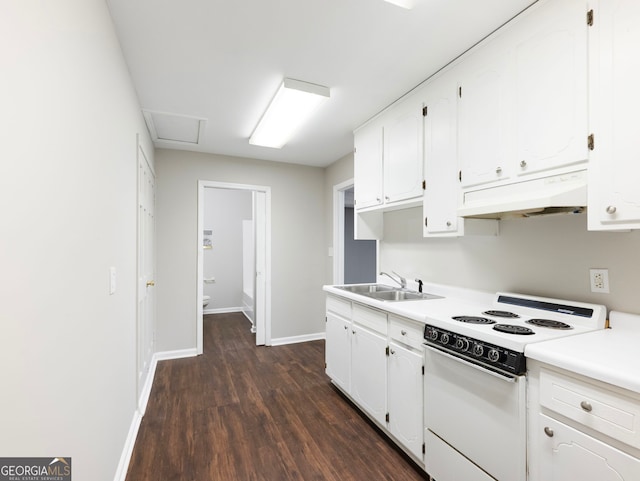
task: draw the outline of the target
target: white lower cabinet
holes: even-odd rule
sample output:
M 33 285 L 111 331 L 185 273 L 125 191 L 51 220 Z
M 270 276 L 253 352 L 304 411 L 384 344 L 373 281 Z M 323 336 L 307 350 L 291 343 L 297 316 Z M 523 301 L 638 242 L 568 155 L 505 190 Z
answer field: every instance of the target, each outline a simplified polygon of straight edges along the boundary
M 349 302 L 334 296 L 328 296 L 326 321 L 326 372 L 333 382 L 338 387 L 406 452 L 419 464 L 423 464 L 423 385 L 422 324 L 353 302 Z
M 543 428 L 540 438 L 540 475 L 538 479 L 546 481 L 637 481 L 640 477 L 640 460 L 541 413 L 539 425 Z
M 325 353 L 326 371 L 327 375 L 340 387 L 346 391 L 350 391 L 351 367 L 351 321 L 342 318 L 330 312 L 327 312 L 326 321 L 326 349 Z
M 391 341 L 389 345 L 388 374 L 388 395 L 389 429 L 392 435 L 402 443 L 415 457 L 422 459 L 423 437 L 423 376 L 422 372 L 423 362 L 423 357 L 422 353 L 398 343 Z
M 640 395 L 579 375 L 530 360 L 529 365 L 529 440 L 528 445 L 529 481 L 640 481 Z
M 354 400 L 371 416 L 379 423 L 384 424 L 386 413 L 386 351 L 387 341 L 386 337 L 354 323 L 352 328 L 351 351 L 351 363 L 352 373 L 351 394 Z

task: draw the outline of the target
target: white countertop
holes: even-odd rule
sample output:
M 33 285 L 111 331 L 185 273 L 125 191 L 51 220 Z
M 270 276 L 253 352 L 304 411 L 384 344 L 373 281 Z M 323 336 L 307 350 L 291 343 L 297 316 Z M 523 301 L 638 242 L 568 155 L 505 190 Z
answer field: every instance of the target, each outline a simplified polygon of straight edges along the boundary
M 480 291 L 435 284 L 424 284 L 423 292 L 441 296 L 441 299 L 416 300 L 401 302 L 391 302 L 379 300 L 354 293 L 329 285 L 324 285 L 323 290 L 334 295 L 345 298 L 404 317 L 420 322 L 425 323 L 428 317 L 448 317 L 464 312 L 466 307 L 471 313 L 492 304 L 494 294 Z M 390 285 L 384 282 L 382 284 Z
M 629 314 L 612 311 L 610 315 L 610 322 L 611 328 L 553 340 L 527 345 L 524 351 L 527 357 L 538 361 L 626 389 L 640 394 L 640 315 Z

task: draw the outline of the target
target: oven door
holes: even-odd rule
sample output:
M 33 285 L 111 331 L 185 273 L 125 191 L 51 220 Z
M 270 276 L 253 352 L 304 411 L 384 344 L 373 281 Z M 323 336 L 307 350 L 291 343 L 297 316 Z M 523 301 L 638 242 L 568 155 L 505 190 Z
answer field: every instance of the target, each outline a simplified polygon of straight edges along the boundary
M 494 479 L 500 481 L 526 481 L 526 376 L 512 376 L 495 373 L 435 348 L 425 345 L 424 413 L 426 450 L 425 455 L 425 469 L 436 481 L 488 481 Z

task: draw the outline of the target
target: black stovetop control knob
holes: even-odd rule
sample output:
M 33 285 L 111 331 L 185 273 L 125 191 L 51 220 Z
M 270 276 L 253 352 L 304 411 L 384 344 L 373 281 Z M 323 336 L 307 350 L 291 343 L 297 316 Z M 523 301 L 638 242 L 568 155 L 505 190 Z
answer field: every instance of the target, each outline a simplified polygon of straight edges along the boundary
M 436 329 L 434 328 L 429 328 L 428 332 L 427 333 L 429 339 L 434 341 L 437 340 L 438 336 L 438 333 Z
M 473 346 L 473 354 L 478 357 L 481 357 L 484 353 L 484 348 L 482 344 L 476 343 Z
M 463 351 L 467 351 L 469 347 L 469 342 L 468 340 L 464 338 L 458 337 L 455 343 L 455 347 L 459 350 Z
M 488 359 L 493 362 L 497 362 L 500 358 L 500 354 L 498 350 L 496 349 L 491 349 L 488 353 Z
M 440 337 L 440 342 L 445 345 L 449 344 L 450 338 L 449 334 L 445 333 L 443 333 Z

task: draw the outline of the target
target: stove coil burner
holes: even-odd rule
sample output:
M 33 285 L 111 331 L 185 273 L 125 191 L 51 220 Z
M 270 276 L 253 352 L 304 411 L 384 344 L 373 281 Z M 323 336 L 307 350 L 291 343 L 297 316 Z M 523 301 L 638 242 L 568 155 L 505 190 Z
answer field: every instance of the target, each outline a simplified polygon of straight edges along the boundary
M 510 334 L 523 335 L 530 335 L 534 334 L 534 331 L 526 327 L 521 326 L 517 325 L 501 324 L 497 324 L 493 326 L 494 330 L 501 332 Z
M 473 316 L 455 316 L 451 319 L 461 322 L 473 324 L 495 324 L 496 321 L 489 319 L 481 317 Z
M 518 318 L 521 317 L 517 314 L 508 311 L 498 310 L 488 310 L 483 312 L 483 314 L 496 317 L 505 318 Z
M 572 329 L 572 326 L 563 322 L 554 320 L 544 319 L 531 319 L 526 321 L 526 323 L 541 327 L 545 327 L 555 329 L 563 330 L 567 330 Z

